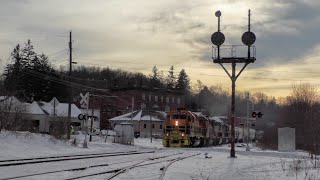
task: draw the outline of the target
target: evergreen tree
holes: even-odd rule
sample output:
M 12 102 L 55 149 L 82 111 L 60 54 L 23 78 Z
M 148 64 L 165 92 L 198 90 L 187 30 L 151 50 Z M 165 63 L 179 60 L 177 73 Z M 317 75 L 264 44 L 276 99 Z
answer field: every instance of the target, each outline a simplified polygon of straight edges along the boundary
M 161 87 L 161 85 L 160 74 L 158 69 L 155 65 L 152 70 L 152 75 L 150 77 L 150 87 L 153 88 Z
M 168 89 L 173 89 L 175 87 L 176 83 L 176 78 L 174 74 L 174 68 L 175 67 L 171 66 L 168 72 L 169 73 L 166 80 L 166 85 Z
M 4 75 L 6 77 L 4 81 L 5 88 L 14 94 L 17 98 L 27 100 L 25 101 L 31 102 L 34 100 L 50 100 L 54 96 L 59 96 L 55 93 L 55 89 L 60 88 L 62 85 L 55 82 L 49 81 L 52 76 L 54 72 L 49 62 L 48 57 L 43 54 L 38 55 L 34 52 L 34 48 L 30 40 L 28 40 L 24 47 L 21 49 L 19 44 L 16 46 L 11 54 L 11 59 L 14 63 L 7 65 Z M 56 74 L 56 78 L 58 77 Z
M 179 74 L 176 85 L 176 89 L 179 90 L 186 92 L 189 92 L 190 88 L 190 82 L 189 78 L 184 69 L 182 69 Z

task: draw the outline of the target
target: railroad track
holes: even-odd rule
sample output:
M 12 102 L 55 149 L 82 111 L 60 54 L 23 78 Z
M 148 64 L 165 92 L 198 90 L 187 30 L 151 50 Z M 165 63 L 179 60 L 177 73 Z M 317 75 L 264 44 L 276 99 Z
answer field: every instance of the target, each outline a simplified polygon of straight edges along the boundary
M 75 154 L 55 156 L 48 156 L 40 157 L 28 158 L 14 159 L 0 160 L 0 163 L 8 162 L 12 162 L 25 161 L 32 160 L 49 159 L 59 158 L 74 157 L 78 157 L 85 156 L 96 155 L 111 154 L 115 154 L 113 153 L 92 153 L 88 154 Z M 138 152 L 136 151 L 126 151 L 124 152 L 115 152 L 118 153 L 123 153 L 134 152 Z
M 34 158 L 30 158 L 31 160 L 20 159 L 15 161 L 11 160 L 3 161 L 5 163 L 0 163 L 0 167 L 13 166 L 29 164 L 45 163 L 63 161 L 78 160 L 82 159 L 86 159 L 104 157 L 121 156 L 137 154 L 153 153 L 156 151 L 144 151 L 140 152 L 136 151 L 130 151 L 128 152 L 108 153 L 95 154 L 91 155 L 82 155 L 64 156 L 60 156 L 45 158 L 46 157 Z
M 173 163 L 177 161 L 181 160 L 198 155 L 201 153 L 197 153 L 199 154 L 195 154 L 186 156 L 173 158 L 159 161 L 153 162 L 152 161 L 172 156 L 177 155 L 177 154 L 168 155 L 169 156 L 163 156 L 155 158 L 149 158 L 145 159 L 133 164 L 134 165 L 126 166 L 121 168 L 117 168 L 105 171 L 98 172 L 70 178 L 66 179 L 68 180 L 72 180 L 90 177 L 106 174 L 115 173 L 110 176 L 104 179 L 109 180 L 110 180 L 127 171 L 134 168 L 152 165 L 166 162 L 170 162 L 169 165 L 167 165 L 165 169 L 162 170 L 162 173 L 160 179 L 163 179 L 165 173 L 169 166 Z M 183 153 L 178 153 L 178 154 L 182 154 Z
M 162 171 L 161 175 L 159 179 L 159 180 L 163 180 L 164 177 L 166 172 L 169 167 L 170 166 L 174 163 L 181 160 L 191 157 L 201 154 L 202 153 L 197 153 L 199 154 L 196 154 L 184 157 L 178 158 L 172 161 L 166 166 L 164 168 Z
M 74 168 L 65 169 L 61 170 L 51 171 L 39 173 L 30 174 L 18 176 L 3 178 L 7 180 L 12 179 L 18 179 L 23 178 L 36 176 L 45 175 L 62 172 L 71 171 L 75 171 L 86 170 L 92 168 L 98 167 L 109 166 L 126 163 L 133 162 L 135 161 L 122 161 L 124 162 L 120 162 L 109 164 L 111 163 L 98 164 L 89 166 L 85 166 Z M 148 159 L 152 160 L 156 159 L 163 158 L 179 154 L 182 154 L 180 153 L 176 153 L 174 154 L 163 156 L 148 158 Z M 143 152 L 139 154 L 141 154 L 154 152 L 156 151 L 149 151 L 147 152 Z M 131 152 L 130 155 L 134 155 L 139 153 L 133 152 Z M 82 177 L 77 177 L 73 178 L 69 178 L 71 179 L 75 179 L 80 178 Z M 117 170 L 113 170 L 108 173 L 114 172 L 118 171 Z M 94 175 L 90 175 L 87 177 L 92 176 Z M 1 177 L 0 179 L 2 180 Z

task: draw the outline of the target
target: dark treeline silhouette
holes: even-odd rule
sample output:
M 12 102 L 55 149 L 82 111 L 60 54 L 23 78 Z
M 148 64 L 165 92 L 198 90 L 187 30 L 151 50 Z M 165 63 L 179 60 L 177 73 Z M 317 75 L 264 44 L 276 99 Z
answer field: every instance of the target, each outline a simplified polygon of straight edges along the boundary
M 71 86 L 69 83 L 69 71 L 61 69 L 57 70 L 51 66 L 49 58 L 43 54 L 38 55 L 34 50 L 34 47 L 29 39 L 23 48 L 18 44 L 12 52 L 10 58 L 11 62 L 6 66 L 4 74 L 4 84 L 5 89 L 22 101 L 31 102 L 35 100 L 40 101 L 42 100 L 47 101 L 55 97 L 62 101 L 68 101 L 70 86 L 72 87 L 74 97 L 80 92 L 94 90 L 95 88 L 105 90 L 139 88 L 146 88 L 151 90 L 155 88 L 160 88 L 174 90 L 182 92 L 186 94 L 190 93 L 190 80 L 184 69 L 182 69 L 177 77 L 174 74 L 174 68 L 172 65 L 169 69 L 166 78 L 161 70 L 160 72 L 156 66 L 153 67 L 152 72 L 149 76 L 139 73 L 128 72 L 120 69 L 80 66 L 74 66 L 73 68 L 71 80 Z
M 266 146 L 276 148 L 277 146 L 277 128 L 284 127 L 288 127 L 295 128 L 296 134 L 296 145 L 297 149 L 307 150 L 312 154 L 319 154 L 320 134 L 320 106 L 319 95 L 316 88 L 312 85 L 308 83 L 294 84 L 290 95 L 283 99 L 281 103 L 279 103 L 278 108 L 273 110 L 273 119 L 275 123 L 275 126 L 266 128 L 264 137 L 266 142 L 265 143 Z
M 18 44 L 14 49 L 11 54 L 11 62 L 6 66 L 4 74 L 4 86 L 7 92 L 15 96 L 19 99 L 24 100 L 28 102 L 32 102 L 34 100 L 49 100 L 57 94 L 63 99 L 69 93 L 65 93 L 66 89 L 64 85 L 56 81 L 63 78 L 57 75 L 51 65 L 47 56 L 43 54 L 38 55 L 34 50 L 34 47 L 29 39 L 23 48 Z
M 218 115 L 229 116 L 231 107 L 231 96 L 230 91 L 223 89 L 221 85 L 213 85 L 209 87 L 205 85 L 199 80 L 197 80 L 197 84 L 193 87 L 193 108 L 206 113 L 209 115 Z M 250 93 L 250 99 L 254 104 L 255 110 L 264 111 L 271 109 L 275 109 L 277 106 L 276 99 L 273 97 L 269 97 L 265 94 L 261 92 Z M 247 107 L 247 101 L 246 96 L 247 92 L 236 91 L 236 110 L 235 114 L 239 117 L 246 117 Z

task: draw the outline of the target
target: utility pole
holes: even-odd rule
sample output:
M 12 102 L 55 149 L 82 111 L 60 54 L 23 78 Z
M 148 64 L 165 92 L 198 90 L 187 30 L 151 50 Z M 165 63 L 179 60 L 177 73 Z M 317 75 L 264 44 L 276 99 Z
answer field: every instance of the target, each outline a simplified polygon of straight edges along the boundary
M 152 144 L 152 127 L 153 129 L 152 122 L 152 115 L 150 110 L 150 141 Z
M 132 97 L 132 101 L 131 112 L 131 122 L 132 124 L 133 117 L 134 103 L 134 97 Z
M 246 147 L 246 151 L 250 151 L 249 142 L 249 137 L 248 139 L 249 133 L 249 114 L 250 106 L 249 108 L 250 104 L 250 96 L 248 91 L 247 96 L 247 105 L 246 120 L 246 124 L 245 122 L 247 130 L 246 141 L 247 145 Z
M 71 111 L 72 95 L 72 90 L 71 81 L 72 65 L 72 33 L 70 30 L 69 39 L 70 37 L 69 44 L 69 89 L 70 93 L 69 96 L 68 113 L 67 127 L 67 139 L 70 139 L 70 133 L 71 117 Z
M 93 128 L 93 122 L 95 118 L 93 118 L 94 114 L 94 110 L 92 105 L 92 109 L 91 116 L 93 116 L 89 119 L 91 119 L 90 126 L 90 132 L 91 132 L 89 141 L 92 142 L 92 138 Z
M 85 136 L 84 142 L 83 144 L 83 148 L 88 148 L 87 143 L 88 126 L 88 124 L 87 126 L 89 117 L 88 107 L 89 109 L 90 94 L 91 93 L 87 92 L 86 95 L 88 99 L 87 105 L 86 108 L 86 119 L 84 120 Z
M 231 111 L 231 144 L 230 157 L 235 158 L 235 133 L 234 129 L 235 113 L 235 89 L 236 81 L 239 76 L 249 63 L 254 63 L 255 59 L 256 61 L 255 54 L 255 47 L 251 45 L 253 45 L 256 39 L 255 34 L 250 31 L 250 18 L 251 14 L 249 9 L 248 18 L 249 18 L 248 23 L 248 31 L 243 34 L 242 37 L 242 41 L 248 48 L 248 56 L 246 57 L 234 57 L 236 56 L 228 57 L 221 57 L 220 50 L 220 46 L 224 43 L 225 39 L 224 33 L 220 32 L 220 22 L 221 12 L 219 11 L 216 12 L 215 15 L 218 19 L 218 31 L 212 34 L 211 38 L 211 42 L 218 47 L 216 48 L 213 47 L 214 51 L 211 51 L 215 53 L 217 49 L 217 54 L 218 54 L 215 58 L 213 54 L 212 53 L 212 58 L 214 63 L 218 63 L 224 70 L 230 78 L 232 82 L 232 88 Z M 223 63 L 227 63 L 232 65 L 232 71 L 231 76 L 227 69 L 223 66 Z M 236 64 L 238 63 L 244 63 L 244 65 L 237 75 L 236 74 Z M 251 57 L 250 48 L 253 48 L 254 52 L 253 57 Z M 233 47 L 235 47 L 234 45 L 230 51 L 234 51 Z

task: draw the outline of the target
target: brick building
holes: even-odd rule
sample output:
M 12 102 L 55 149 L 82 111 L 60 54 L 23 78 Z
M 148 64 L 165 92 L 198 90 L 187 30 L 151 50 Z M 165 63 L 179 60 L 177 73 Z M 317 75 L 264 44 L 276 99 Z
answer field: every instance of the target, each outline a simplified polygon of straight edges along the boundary
M 95 93 L 90 99 L 89 105 L 89 109 L 100 109 L 100 129 L 110 129 L 110 124 L 108 120 L 112 118 L 126 113 L 131 112 L 133 103 L 133 110 L 154 110 L 168 112 L 166 111 L 174 110 L 180 107 L 185 107 L 185 102 L 183 93 L 177 91 L 165 89 L 153 89 L 151 90 L 147 88 L 137 88 L 133 89 L 121 89 L 111 90 L 107 93 L 99 94 Z

